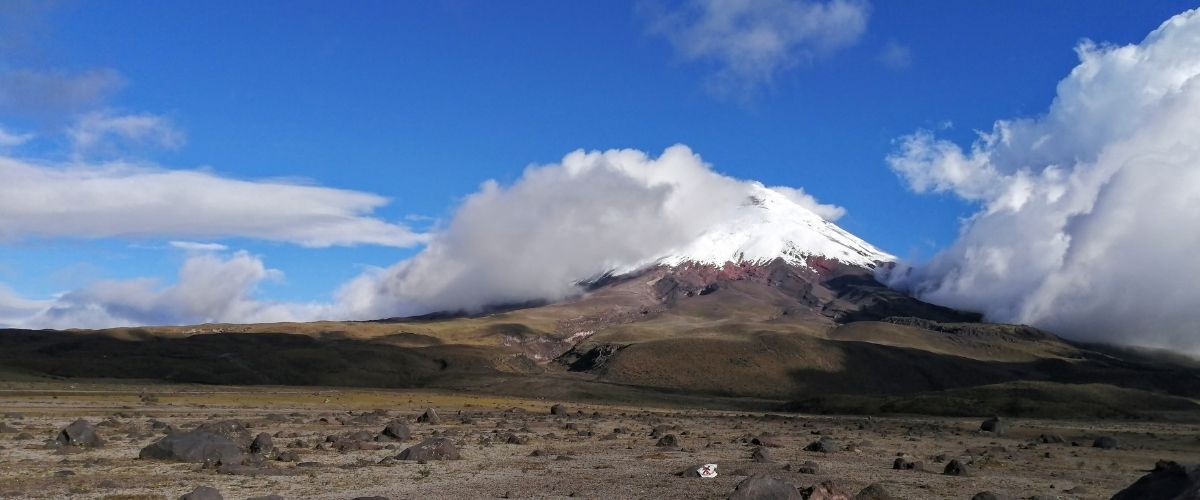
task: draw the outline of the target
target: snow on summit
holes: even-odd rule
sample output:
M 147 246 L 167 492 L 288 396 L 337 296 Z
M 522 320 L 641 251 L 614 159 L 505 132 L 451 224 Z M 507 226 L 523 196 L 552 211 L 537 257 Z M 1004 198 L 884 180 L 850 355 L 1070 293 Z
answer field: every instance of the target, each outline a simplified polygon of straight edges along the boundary
M 705 231 L 689 244 L 645 264 L 675 266 L 690 262 L 720 266 L 727 262 L 765 263 L 781 257 L 791 265 L 807 267 L 805 256 L 823 257 L 867 268 L 874 268 L 877 262 L 893 262 L 896 258 L 853 235 L 775 190 L 756 183 L 747 199 L 728 220 L 717 224 Z

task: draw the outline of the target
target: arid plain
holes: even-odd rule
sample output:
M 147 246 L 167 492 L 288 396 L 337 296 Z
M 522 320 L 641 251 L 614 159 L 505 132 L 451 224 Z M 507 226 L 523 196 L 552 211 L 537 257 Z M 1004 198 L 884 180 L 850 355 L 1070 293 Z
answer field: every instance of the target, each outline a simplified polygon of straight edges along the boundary
M 852 496 L 875 482 L 896 498 L 970 498 L 986 490 L 1005 498 L 1108 498 L 1141 477 L 1160 460 L 1193 461 L 1200 453 L 1200 422 L 1003 419 L 1001 433 L 981 431 L 979 418 L 829 416 L 595 404 L 503 397 L 461 392 L 280 387 L 224 387 L 125 383 L 25 381 L 4 383 L 0 402 L 0 498 L 40 498 L 175 499 L 203 485 L 217 489 L 224 498 L 405 498 L 727 498 L 748 475 L 764 474 L 803 489 L 828 481 Z M 140 451 L 168 433 L 234 419 L 247 435 L 269 434 L 271 447 L 255 465 L 230 466 L 139 458 Z M 431 437 L 447 437 L 461 457 L 455 460 L 403 460 L 395 458 L 405 449 Z M 80 417 L 90 423 L 103 443 L 99 447 L 60 445 L 60 431 Z M 677 474 L 709 463 L 718 465 L 716 478 L 685 477 Z M 952 459 L 966 466 L 965 476 L 943 473 Z M 1103 436 L 1117 441 L 1114 450 L 1092 446 Z M 402 427 L 411 433 L 398 440 L 383 431 Z M 432 423 L 421 418 L 430 408 L 439 416 Z M 894 468 L 898 458 L 915 468 Z

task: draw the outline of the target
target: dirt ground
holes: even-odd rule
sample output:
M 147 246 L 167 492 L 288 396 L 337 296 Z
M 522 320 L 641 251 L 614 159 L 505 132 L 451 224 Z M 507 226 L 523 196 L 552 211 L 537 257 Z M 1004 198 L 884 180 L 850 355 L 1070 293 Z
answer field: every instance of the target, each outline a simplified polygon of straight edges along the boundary
M 979 432 L 980 419 L 790 415 L 602 405 L 422 391 L 307 388 L 133 385 L 31 382 L 0 387 L 0 498 L 42 498 L 175 499 L 201 485 L 217 488 L 227 500 L 276 494 L 283 498 L 349 499 L 365 496 L 400 498 L 726 498 L 747 475 L 764 472 L 803 488 L 830 479 L 853 494 L 872 483 L 880 483 L 898 499 L 967 498 L 986 490 L 1016 498 L 1108 498 L 1143 475 L 1159 459 L 1200 462 L 1200 424 L 1159 422 L 1005 420 L 1012 428 L 1003 436 Z M 198 464 L 137 459 L 140 449 L 164 436 L 164 430 L 152 428 L 153 419 L 183 429 L 214 419 L 236 419 L 250 426 L 250 433 L 273 433 L 275 446 L 298 455 L 290 461 L 273 461 L 232 474 Z M 384 459 L 434 434 L 453 438 L 462 454 L 461 460 L 417 462 Z M 406 422 L 414 435 L 408 441 L 369 441 L 362 450 L 338 451 L 321 442 L 362 430 L 377 435 L 392 419 Z M 79 417 L 93 423 L 106 444 L 93 450 L 48 445 L 62 428 Z M 678 477 L 677 472 L 706 463 L 718 464 L 716 478 Z M 945 463 L 954 458 L 968 464 L 968 476 L 943 475 Z M 771 462 L 751 461 L 756 436 L 774 446 L 765 448 Z M 924 470 L 895 470 L 892 462 L 900 455 L 924 464 Z M 834 441 L 831 452 L 805 451 L 804 447 L 826 435 Z M 416 416 L 433 407 L 443 419 L 440 424 L 416 423 Z M 1091 446 L 1099 435 L 1117 438 L 1119 449 L 1101 449 Z M 1043 434 L 1058 434 L 1066 442 L 1046 445 L 1037 439 Z M 658 446 L 658 435 L 676 435 L 675 446 Z M 552 403 L 565 403 L 567 415 L 550 415 Z M 507 444 L 509 434 L 528 441 L 523 444 Z M 815 474 L 803 470 L 807 462 L 815 462 Z

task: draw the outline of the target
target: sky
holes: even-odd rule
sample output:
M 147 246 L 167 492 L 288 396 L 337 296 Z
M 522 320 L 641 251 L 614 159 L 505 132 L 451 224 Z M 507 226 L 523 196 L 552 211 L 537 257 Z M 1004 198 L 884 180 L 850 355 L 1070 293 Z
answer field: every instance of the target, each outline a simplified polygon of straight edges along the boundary
M 993 242 L 973 236 L 1005 195 L 945 180 L 952 146 L 969 155 L 999 122 L 1062 116 L 1064 120 L 1110 117 L 1054 112 L 1054 103 L 1070 99 L 1064 86 L 1093 40 L 1096 52 L 1143 42 L 1162 23 L 1197 5 L 1194 2 L 922 2 L 913 4 L 853 0 L 529 1 L 529 2 L 7 2 L 0 7 L 0 323 L 26 326 L 91 326 L 124 321 L 260 320 L 412 312 L 411 308 L 344 308 L 348 297 L 396 291 L 378 283 L 422 253 L 450 247 L 472 203 L 530 185 L 529 166 L 564 168 L 573 151 L 638 150 L 637 165 L 675 164 L 682 173 L 696 170 L 802 190 L 820 203 L 836 209 L 837 224 L 908 263 L 892 284 L 944 303 L 983 310 L 998 320 L 1030 320 L 1078 332 L 1090 328 L 1031 311 L 1049 306 L 1018 303 L 1045 284 L 1017 278 L 1001 297 L 970 292 L 986 285 L 949 282 L 975 268 L 966 251 Z M 993 169 L 999 176 L 978 181 L 1007 186 L 1016 171 L 1042 173 L 1066 159 L 1120 140 L 1065 145 L 1055 164 L 991 161 L 985 143 L 969 168 Z M 1195 334 L 1175 333 L 1143 343 L 1200 347 Z M 226 276 L 222 286 L 187 282 L 187 276 Z M 544 211 L 553 200 L 499 206 Z M 1091 205 L 1062 212 L 1057 229 Z M 1175 42 L 1181 52 L 1200 52 L 1194 41 Z M 686 145 L 687 153 L 666 159 L 672 146 Z M 1019 236 L 1062 239 L 1060 232 Z M 707 173 L 687 177 L 708 186 Z

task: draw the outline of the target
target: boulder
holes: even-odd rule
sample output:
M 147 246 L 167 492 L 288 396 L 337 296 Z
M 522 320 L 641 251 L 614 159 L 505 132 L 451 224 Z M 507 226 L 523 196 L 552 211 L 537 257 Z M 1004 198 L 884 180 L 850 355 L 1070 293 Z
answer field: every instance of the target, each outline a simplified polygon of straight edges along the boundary
M 804 498 L 794 485 L 784 480 L 772 478 L 762 474 L 756 474 L 740 482 L 730 496 L 728 500 L 803 500 Z
M 1119 446 L 1118 442 L 1115 438 L 1108 436 L 1102 436 L 1095 439 L 1092 446 L 1096 448 L 1105 449 L 1117 449 Z
M 1055 444 L 1064 443 L 1065 441 L 1060 435 L 1056 434 L 1041 434 L 1038 439 L 1041 443 L 1050 444 Z
M 435 410 L 429 407 L 425 412 L 416 419 L 416 422 L 419 423 L 440 424 L 441 420 L 439 416 Z
M 451 439 L 443 437 L 432 437 L 424 440 L 402 451 L 396 458 L 400 460 L 413 460 L 418 461 L 441 460 L 456 460 L 461 458 L 458 450 L 454 443 Z
M 550 415 L 563 416 L 569 412 L 566 406 L 562 404 L 556 404 L 551 406 L 550 411 Z
M 223 500 L 223 497 L 217 489 L 207 486 L 199 486 L 190 492 L 180 497 L 180 500 Z
M 1008 423 L 997 416 L 996 416 L 982 422 L 980 428 L 981 431 L 991 432 L 998 436 L 1002 436 L 1006 434 L 1008 429 Z
M 78 419 L 61 430 L 56 439 L 56 443 L 63 446 L 90 447 L 98 447 L 103 445 L 103 441 L 96 432 L 95 428 L 88 422 L 83 419 Z
M 274 451 L 273 437 L 265 431 L 257 435 L 251 443 L 249 447 L 249 452 L 265 455 L 272 455 Z
M 1153 470 L 1113 496 L 1111 500 L 1140 500 L 1144 499 L 1181 500 L 1192 500 L 1200 498 L 1200 465 L 1185 466 L 1175 462 L 1159 461 Z
M 966 465 L 957 459 L 953 459 L 948 462 L 943 471 L 943 474 L 957 476 L 969 476 L 969 470 Z
M 195 430 L 191 431 L 170 434 L 143 448 L 139 454 L 139 459 L 167 460 L 172 461 L 202 463 L 240 464 L 245 458 L 242 448 L 225 436 L 209 432 Z
M 656 446 L 661 447 L 675 447 L 679 446 L 679 441 L 677 436 L 673 434 L 667 434 L 661 438 L 657 441 Z
M 221 420 L 223 421 L 209 422 L 201 424 L 194 429 L 194 431 L 206 432 L 223 436 L 229 439 L 243 449 L 248 448 L 254 438 L 252 434 L 249 430 L 249 425 L 237 420 Z
M 988 491 L 983 491 L 985 492 L 980 492 L 973 496 L 971 500 L 1007 500 L 1007 497 L 999 494 Z
M 381 433 L 383 435 L 395 440 L 404 441 L 411 439 L 411 432 L 407 424 L 399 420 L 395 420 L 387 424 Z

